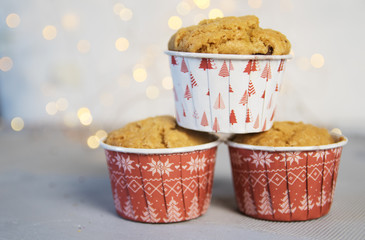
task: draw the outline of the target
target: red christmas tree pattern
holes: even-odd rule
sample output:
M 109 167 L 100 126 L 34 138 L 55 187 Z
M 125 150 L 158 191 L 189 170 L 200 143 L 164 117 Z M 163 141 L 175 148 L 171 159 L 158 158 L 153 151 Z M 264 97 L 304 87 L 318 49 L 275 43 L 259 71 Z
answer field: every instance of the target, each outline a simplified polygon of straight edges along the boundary
M 235 113 L 233 109 L 232 108 L 230 115 L 230 122 L 232 125 L 236 123 L 237 123 L 237 121 Z
M 268 62 L 265 66 L 265 67 L 261 75 L 261 77 L 266 79 L 266 81 L 267 81 L 272 78 L 271 73 L 270 62 Z
M 206 95 L 209 96 L 210 96 L 210 92 L 208 88 L 208 91 Z
M 184 59 L 183 57 L 181 67 L 181 72 L 185 73 L 188 72 L 188 69 Z
M 171 56 L 171 64 L 173 65 L 177 65 L 177 62 L 175 56 Z
M 186 113 L 184 108 L 182 104 L 183 112 L 183 116 L 186 117 Z
M 261 98 L 265 98 L 266 90 L 264 90 L 262 95 Z
M 251 80 L 250 79 L 248 90 L 249 97 L 250 97 L 256 93 L 254 86 Z
M 277 91 L 279 91 L 279 87 L 277 82 L 276 84 L 275 91 L 279 92 Z
M 189 89 L 188 84 L 186 87 L 185 95 L 184 93 L 184 98 L 186 98 L 188 100 L 193 97 L 192 96 L 192 95 Z
M 195 86 L 195 87 L 198 86 L 196 81 L 193 75 L 190 73 L 190 76 L 192 88 Z
M 221 93 L 219 93 L 219 94 L 214 105 L 214 108 L 217 109 L 225 109 L 225 103 L 224 105 L 223 99 L 221 95 Z
M 280 72 L 284 70 L 284 61 L 286 60 L 282 59 L 280 62 L 279 66 L 277 71 Z
M 213 126 L 213 130 L 216 132 L 220 131 L 219 123 L 218 122 L 217 118 L 216 116 L 214 122 Z
M 260 119 L 259 121 L 259 115 L 258 115 L 255 121 L 253 128 L 258 129 L 259 127 L 259 123 Z
M 229 72 L 227 66 L 226 61 L 224 61 L 220 71 L 218 75 L 222 77 L 227 77 L 229 76 Z
M 199 68 L 204 70 L 205 71 L 207 69 L 215 69 L 214 63 L 212 59 L 202 58 Z
M 275 115 L 276 109 L 277 108 L 275 108 L 270 119 L 270 121 L 273 121 Z
M 207 117 L 205 112 L 204 112 L 202 117 L 201 124 L 203 126 L 208 126 L 208 122 Z
M 178 112 L 176 110 L 176 118 L 177 122 L 180 122 L 180 118 Z
M 234 92 L 230 84 L 229 85 L 229 92 L 232 93 Z
M 245 122 L 248 123 L 252 122 L 251 121 L 251 113 L 248 107 L 247 109 L 246 118 Z
M 251 72 L 258 71 L 257 60 L 249 60 L 248 65 L 247 63 L 245 70 L 244 68 L 244 73 L 246 73 L 250 74 Z
M 230 71 L 234 70 L 234 67 L 231 60 L 229 62 L 229 69 Z
M 247 90 L 245 90 L 245 91 L 242 98 L 241 99 L 239 103 L 239 104 L 243 104 L 243 106 L 247 104 L 248 100 L 247 94 Z
M 264 124 L 262 130 L 263 131 L 267 130 L 266 129 L 266 120 L 265 118 Z

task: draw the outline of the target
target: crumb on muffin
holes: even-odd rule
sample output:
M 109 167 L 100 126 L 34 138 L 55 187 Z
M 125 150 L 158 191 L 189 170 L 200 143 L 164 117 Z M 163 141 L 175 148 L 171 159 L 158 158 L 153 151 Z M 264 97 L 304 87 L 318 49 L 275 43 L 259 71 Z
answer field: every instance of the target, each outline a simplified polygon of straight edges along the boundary
M 270 29 L 262 29 L 259 25 L 259 20 L 256 16 L 250 15 L 239 17 L 228 17 L 202 20 L 199 24 L 179 29 L 170 39 L 168 45 L 168 50 L 176 51 L 202 53 L 231 54 L 237 54 L 250 55 L 254 54 L 261 55 L 285 55 L 290 53 L 291 44 L 285 35 L 277 31 Z
M 336 142 L 334 138 L 330 134 L 327 129 L 323 128 L 316 127 L 310 124 L 305 124 L 301 122 L 295 122 L 285 121 L 283 122 L 274 122 L 273 127 L 269 130 L 265 132 L 248 134 L 243 134 L 235 135 L 232 139 L 234 142 L 252 145 L 265 146 L 281 147 L 304 146 L 316 146 L 323 145 L 332 144 Z
M 194 131 L 182 128 L 178 126 L 174 117 L 170 116 L 157 116 L 134 122 L 128 124 L 122 128 L 113 131 L 109 133 L 105 142 L 106 144 L 129 148 L 143 148 L 147 149 L 170 148 L 185 147 L 199 145 L 211 142 L 216 139 L 212 134 Z

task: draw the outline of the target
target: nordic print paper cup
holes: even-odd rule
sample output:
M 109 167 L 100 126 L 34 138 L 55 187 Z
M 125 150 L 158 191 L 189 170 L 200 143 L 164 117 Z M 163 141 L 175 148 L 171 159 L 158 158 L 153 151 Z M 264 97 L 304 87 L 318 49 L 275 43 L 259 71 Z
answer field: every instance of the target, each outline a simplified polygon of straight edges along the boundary
M 300 221 L 304 220 L 315 219 L 325 215 L 329 212 L 333 199 L 341 154 L 343 146 L 347 143 L 347 138 L 337 135 L 332 135 L 338 140 L 343 139 L 335 144 L 309 147 L 271 147 L 247 145 L 228 141 L 233 177 L 236 201 L 238 206 L 239 211 L 249 216 L 260 219 L 279 221 Z
M 154 223 L 163 223 L 178 222 L 196 218 L 200 216 L 206 212 L 210 203 L 217 145 L 219 144 L 219 140 L 213 142 L 197 146 L 165 149 L 139 149 L 118 147 L 109 145 L 101 141 L 101 146 L 104 148 L 108 167 L 116 212 L 123 218 L 139 222 Z
M 176 115 L 177 122 L 180 126 L 198 131 L 232 133 L 243 133 L 258 132 L 270 129 L 273 123 L 278 94 L 282 81 L 286 60 L 292 57 L 288 55 L 245 55 L 223 54 L 191 53 L 184 52 L 166 51 L 169 56 L 170 66 L 174 87 Z

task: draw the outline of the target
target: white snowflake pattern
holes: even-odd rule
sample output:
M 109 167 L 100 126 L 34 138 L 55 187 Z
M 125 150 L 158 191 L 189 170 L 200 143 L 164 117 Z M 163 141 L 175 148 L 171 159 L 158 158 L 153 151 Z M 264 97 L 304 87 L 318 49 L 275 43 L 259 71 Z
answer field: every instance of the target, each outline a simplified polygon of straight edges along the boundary
M 193 156 L 189 162 L 186 163 L 189 165 L 189 168 L 186 170 L 190 171 L 191 174 L 193 171 L 204 170 L 205 166 L 206 168 L 206 162 L 207 160 L 204 154 L 202 158 L 201 157 L 200 159 L 198 155 L 194 160 Z
M 257 153 L 255 152 L 253 152 L 253 153 L 249 159 L 258 167 L 258 165 L 261 165 L 263 168 L 265 165 L 265 164 L 270 167 L 270 164 L 274 162 L 270 159 L 270 158 L 272 154 L 268 154 L 267 152 L 263 152 L 261 151 Z
M 158 173 L 161 175 L 165 174 L 169 176 L 169 173 L 173 171 L 171 168 L 171 166 L 174 164 L 169 162 L 169 159 L 164 163 L 160 161 L 155 161 L 152 159 L 151 158 L 151 163 L 146 163 L 151 167 L 148 171 L 152 172 L 152 176 L 153 175 L 157 172 Z
M 281 162 L 285 162 L 286 161 L 290 163 L 290 165 L 292 165 L 294 161 L 295 162 L 298 164 L 299 164 L 299 160 L 300 160 L 303 158 L 301 157 L 299 152 L 287 152 L 286 155 L 286 159 L 281 160 Z
M 236 151 L 232 153 L 232 157 L 231 158 L 234 165 L 241 166 L 243 163 L 244 159 L 242 159 L 242 154 L 241 156 L 240 152 Z
M 126 158 L 122 157 L 124 156 L 118 155 L 117 154 L 115 161 L 116 159 L 116 164 L 119 168 L 120 169 L 122 167 L 124 171 L 124 172 L 129 171 L 131 174 L 131 170 L 134 169 L 136 169 L 131 165 L 135 162 L 131 160 L 129 156 Z
M 312 156 L 317 158 L 317 160 L 322 159 L 329 154 L 329 152 L 325 150 L 322 151 L 322 150 L 318 151 Z

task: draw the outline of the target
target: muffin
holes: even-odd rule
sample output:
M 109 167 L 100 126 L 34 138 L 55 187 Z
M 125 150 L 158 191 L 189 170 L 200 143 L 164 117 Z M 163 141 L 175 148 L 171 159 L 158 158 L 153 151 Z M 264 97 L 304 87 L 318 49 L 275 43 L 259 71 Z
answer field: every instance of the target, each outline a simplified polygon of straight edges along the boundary
M 247 136 L 237 135 L 232 137 L 227 143 L 229 147 L 236 199 L 239 211 L 254 218 L 277 221 L 300 221 L 318 218 L 325 215 L 329 212 L 333 199 L 341 154 L 343 147 L 347 142 L 348 138 L 308 124 L 289 122 L 276 122 L 271 129 L 266 132 L 253 134 Z
M 123 218 L 139 222 L 156 223 L 166 223 L 183 221 L 199 217 L 207 211 L 210 203 L 217 146 L 219 142 L 216 137 L 206 133 L 198 133 L 178 127 L 173 117 L 167 116 L 159 116 L 131 123 L 120 129 L 110 132 L 105 140 L 101 144 L 105 151 L 108 167 L 116 212 Z
M 275 30 L 259 28 L 259 19 L 254 16 L 244 16 L 242 17 L 231 17 L 203 20 L 197 25 L 178 30 L 171 38 L 168 43 L 170 66 L 174 87 L 176 116 L 177 122 L 182 127 L 195 130 L 209 132 L 236 133 L 248 133 L 264 131 L 270 129 L 274 120 L 275 110 L 278 94 L 282 84 L 283 75 L 291 46 L 286 36 Z

